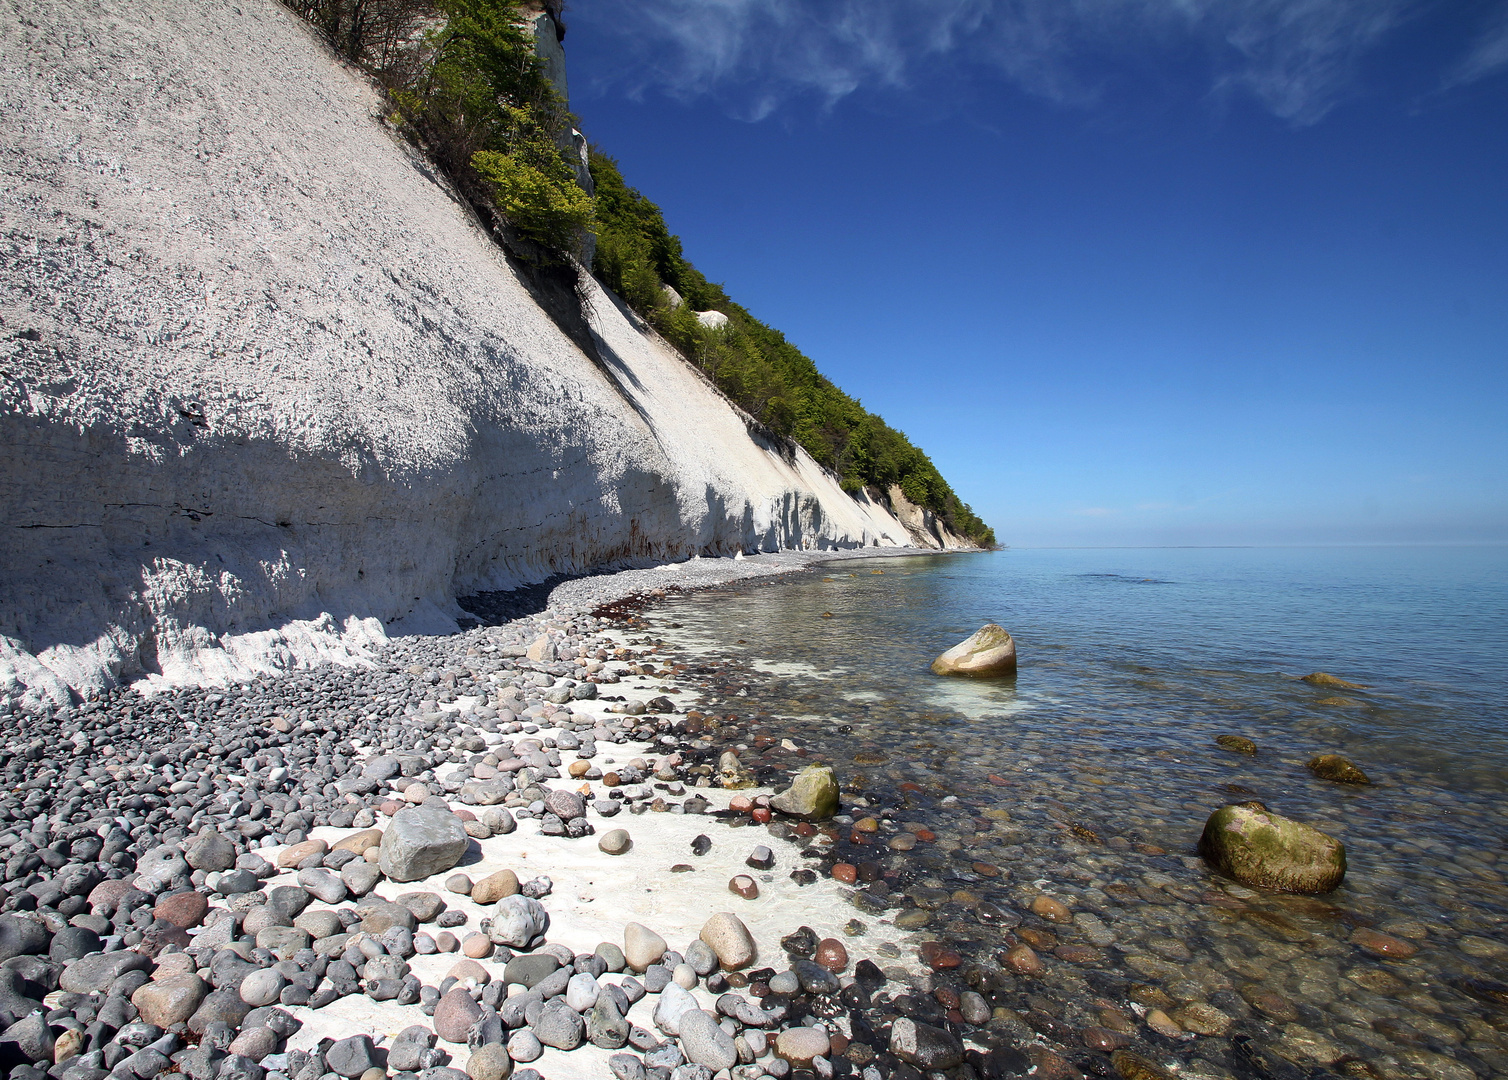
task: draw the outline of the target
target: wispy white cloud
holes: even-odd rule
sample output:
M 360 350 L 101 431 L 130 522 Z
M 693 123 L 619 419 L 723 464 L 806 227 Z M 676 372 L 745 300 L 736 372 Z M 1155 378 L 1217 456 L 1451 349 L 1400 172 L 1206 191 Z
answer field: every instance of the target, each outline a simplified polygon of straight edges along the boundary
M 1497 73 L 1508 66 L 1508 3 L 1504 3 L 1474 41 L 1466 56 L 1448 72 L 1443 82 L 1445 89 L 1465 85 Z
M 1360 60 L 1411 13 L 1421 0 L 822 0 L 671 0 L 626 4 L 619 0 L 575 0 L 575 12 L 623 35 L 630 60 L 620 78 L 633 91 L 655 86 L 682 97 L 719 94 L 749 119 L 764 118 L 793 96 L 813 96 L 829 106 L 864 86 L 905 87 L 936 62 L 990 65 L 1032 95 L 1073 107 L 1092 105 L 1104 98 L 1106 72 L 1121 64 L 1155 66 L 1169 58 L 1203 57 L 1206 84 L 1200 92 L 1220 96 L 1251 94 L 1275 115 L 1299 125 L 1314 123 L 1355 90 Z M 1501 63 L 1489 47 L 1481 63 Z M 1497 47 L 1508 48 L 1508 30 Z

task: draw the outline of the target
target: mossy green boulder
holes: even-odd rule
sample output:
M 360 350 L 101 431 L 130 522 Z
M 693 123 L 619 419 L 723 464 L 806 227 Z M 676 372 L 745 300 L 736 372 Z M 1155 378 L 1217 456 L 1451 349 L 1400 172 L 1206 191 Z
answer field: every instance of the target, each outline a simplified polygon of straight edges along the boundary
M 839 788 L 832 767 L 824 765 L 812 765 L 802 770 L 795 778 L 789 788 L 771 799 L 770 807 L 786 815 L 814 821 L 829 818 L 837 813 L 839 806 Z
M 1236 735 L 1225 734 L 1216 737 L 1215 743 L 1224 749 L 1249 756 L 1255 756 L 1258 752 L 1257 746 L 1251 739 Z
M 1015 643 L 1008 631 L 996 624 L 987 624 L 969 638 L 943 653 L 931 664 L 933 674 L 975 677 L 997 677 L 1015 675 L 1017 667 L 1017 656 Z
M 1248 886 L 1312 895 L 1330 892 L 1342 882 L 1348 866 L 1343 843 L 1309 826 L 1274 813 L 1260 802 L 1222 805 L 1209 816 L 1199 843 L 1199 853 L 1212 868 Z
M 1330 781 L 1354 785 L 1369 785 L 1370 780 L 1366 773 L 1348 759 L 1338 754 L 1323 754 L 1315 757 L 1307 763 L 1307 767 L 1312 774 L 1318 778 Z

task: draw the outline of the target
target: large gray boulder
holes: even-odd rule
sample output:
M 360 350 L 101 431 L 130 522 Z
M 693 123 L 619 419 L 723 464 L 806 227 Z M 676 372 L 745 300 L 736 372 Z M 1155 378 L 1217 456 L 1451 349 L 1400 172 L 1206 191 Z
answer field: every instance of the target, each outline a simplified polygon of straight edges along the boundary
M 453 868 L 458 864 L 468 847 L 469 839 L 461 820 L 441 803 L 426 803 L 419 806 L 400 809 L 393 817 L 381 840 L 379 867 L 389 879 L 399 882 L 417 881 Z
M 992 623 L 987 624 L 964 641 L 943 653 L 931 664 L 933 674 L 975 677 L 994 677 L 1015 675 L 1017 668 L 1017 655 L 1014 640 L 1004 628 Z
M 1257 801 L 1221 806 L 1209 816 L 1199 842 L 1199 852 L 1211 867 L 1249 886 L 1305 894 L 1319 894 L 1331 891 L 1343 881 L 1348 866 L 1343 843 L 1307 825 L 1278 815 Z

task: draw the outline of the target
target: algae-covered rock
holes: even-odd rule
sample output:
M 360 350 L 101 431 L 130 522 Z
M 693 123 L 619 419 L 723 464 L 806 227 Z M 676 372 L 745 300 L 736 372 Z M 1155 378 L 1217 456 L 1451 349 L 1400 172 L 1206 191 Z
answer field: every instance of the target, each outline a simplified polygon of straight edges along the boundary
M 837 813 L 839 805 L 839 790 L 833 769 L 825 765 L 812 765 L 804 769 L 797 775 L 789 788 L 771 799 L 770 807 L 784 814 L 809 820 L 827 819 Z
M 1307 763 L 1307 767 L 1312 774 L 1318 778 L 1336 782 L 1357 785 L 1370 785 L 1370 779 L 1362 770 L 1347 758 L 1336 754 L 1323 754 L 1315 757 Z
M 1254 757 L 1258 751 L 1256 744 L 1250 739 L 1242 736 L 1225 734 L 1216 737 L 1215 741 L 1218 746 L 1230 751 Z
M 1324 672 L 1315 672 L 1302 677 L 1301 681 L 1317 686 L 1345 689 L 1366 689 L 1366 685 L 1349 682 Z
M 1199 854 L 1215 869 L 1249 886 L 1306 894 L 1318 894 L 1331 891 L 1343 881 L 1347 866 L 1344 844 L 1307 825 L 1271 812 L 1262 802 L 1223 805 L 1210 815 L 1199 842 Z
M 1017 668 L 1017 655 L 1014 640 L 1004 628 L 992 623 L 988 624 L 964 641 L 943 653 L 931 664 L 933 674 L 975 677 L 993 677 L 1014 675 Z

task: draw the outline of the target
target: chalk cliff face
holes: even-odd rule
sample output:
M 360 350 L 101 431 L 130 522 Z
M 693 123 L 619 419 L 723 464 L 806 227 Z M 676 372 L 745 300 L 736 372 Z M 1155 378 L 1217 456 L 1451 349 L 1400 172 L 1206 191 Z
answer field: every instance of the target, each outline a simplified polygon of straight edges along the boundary
M 769 445 L 710 385 L 601 289 L 588 288 L 592 358 L 543 313 L 496 245 L 425 162 L 383 128 L 377 95 L 273 0 L 34 0 L 0 9 L 0 671 L 0 706 L 25 707 L 141 676 L 176 682 L 224 679 L 354 651 L 385 632 L 454 628 L 455 596 L 539 580 L 553 572 L 781 547 L 842 547 L 915 542 L 884 505 L 849 498 L 807 455 Z

